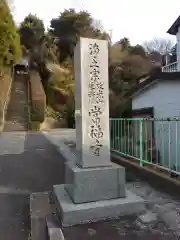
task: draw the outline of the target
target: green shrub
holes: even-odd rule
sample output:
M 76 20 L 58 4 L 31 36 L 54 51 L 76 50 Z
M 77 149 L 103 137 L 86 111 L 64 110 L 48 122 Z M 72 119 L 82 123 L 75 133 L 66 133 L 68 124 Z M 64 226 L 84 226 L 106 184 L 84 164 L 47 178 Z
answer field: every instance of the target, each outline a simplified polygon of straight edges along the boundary
M 0 66 L 6 65 L 12 62 L 14 62 L 14 63 L 18 61 L 20 57 L 20 38 L 18 33 L 14 22 L 8 5 L 6 0 L 0 0 Z

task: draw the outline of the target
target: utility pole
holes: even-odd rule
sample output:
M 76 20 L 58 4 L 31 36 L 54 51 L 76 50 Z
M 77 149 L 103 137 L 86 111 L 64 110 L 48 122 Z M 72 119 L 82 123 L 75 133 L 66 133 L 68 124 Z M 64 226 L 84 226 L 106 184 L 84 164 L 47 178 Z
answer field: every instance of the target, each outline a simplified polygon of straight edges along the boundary
M 109 30 L 110 40 L 110 44 L 112 44 L 112 36 L 113 30 L 111 29 Z

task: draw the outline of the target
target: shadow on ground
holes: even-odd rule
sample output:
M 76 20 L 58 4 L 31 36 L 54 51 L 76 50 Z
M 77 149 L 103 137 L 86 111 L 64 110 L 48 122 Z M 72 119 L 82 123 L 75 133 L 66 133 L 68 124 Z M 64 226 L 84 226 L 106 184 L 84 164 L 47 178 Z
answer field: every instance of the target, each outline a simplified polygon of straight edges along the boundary
M 39 133 L 27 133 L 25 136 L 24 148 L 24 152 L 20 154 L 8 154 L 0 155 L 0 183 L 1 187 L 6 187 L 20 190 L 24 190 L 28 192 L 36 192 L 47 191 L 52 190 L 53 184 L 60 184 L 64 182 L 64 163 L 59 153 L 53 145 L 45 138 L 43 134 Z
M 55 147 L 40 133 L 3 133 L 0 137 L 1 145 L 0 154 L 0 239 L 12 240 L 14 239 L 23 240 L 27 240 L 30 228 L 29 215 L 29 199 L 31 192 L 39 192 L 52 190 L 54 184 L 60 184 L 64 182 L 64 163 Z
M 75 226 L 68 228 L 64 228 L 65 239 L 70 240 L 77 240 L 81 239 L 86 240 L 100 240 L 98 239 L 109 240 L 111 239 L 116 240 L 169 240 L 173 240 L 177 239 L 173 232 L 169 230 L 161 220 L 156 221 L 152 224 L 147 224 L 145 225 L 137 221 L 137 216 L 132 216 L 130 217 L 122 217 L 118 220 L 104 221 Z

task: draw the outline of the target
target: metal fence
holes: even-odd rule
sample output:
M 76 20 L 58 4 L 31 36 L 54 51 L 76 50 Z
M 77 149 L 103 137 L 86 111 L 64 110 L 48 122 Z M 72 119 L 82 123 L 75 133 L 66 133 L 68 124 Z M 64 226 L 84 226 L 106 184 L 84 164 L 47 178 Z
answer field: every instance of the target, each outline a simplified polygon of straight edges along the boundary
M 167 170 L 176 174 L 180 175 L 180 120 L 175 118 L 173 119 L 159 119 L 159 120 L 139 118 L 125 118 L 127 119 L 119 118 L 115 119 L 110 119 L 111 150 L 119 154 L 138 160 L 141 167 L 145 164 L 155 165 L 163 169 Z

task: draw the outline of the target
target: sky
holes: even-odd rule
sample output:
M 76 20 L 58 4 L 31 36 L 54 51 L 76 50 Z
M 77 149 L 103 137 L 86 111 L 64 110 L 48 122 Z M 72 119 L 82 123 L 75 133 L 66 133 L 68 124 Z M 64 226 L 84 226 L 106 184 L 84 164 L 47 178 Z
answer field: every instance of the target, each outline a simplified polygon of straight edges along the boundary
M 14 17 L 16 22 L 19 23 L 24 19 L 24 17 L 30 13 L 35 14 L 44 21 L 46 27 L 48 26 L 51 19 L 58 16 L 64 9 L 73 8 L 77 10 L 87 10 L 93 17 L 101 22 L 105 30 L 112 33 L 112 41 L 115 42 L 124 37 L 128 37 L 133 45 L 136 44 L 141 44 L 145 41 L 151 40 L 153 38 L 169 38 L 173 40 L 176 38 L 166 33 L 169 28 L 180 14 L 180 0 L 174 0 L 168 1 L 160 0 L 112 0 L 108 1 L 102 0 L 47 0 L 31 0 L 27 1 L 17 0 L 13 0 L 14 11 Z

